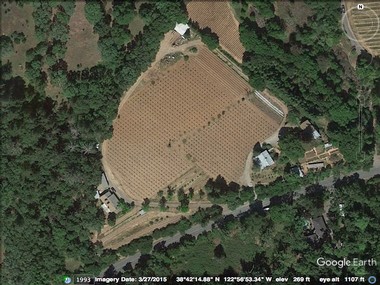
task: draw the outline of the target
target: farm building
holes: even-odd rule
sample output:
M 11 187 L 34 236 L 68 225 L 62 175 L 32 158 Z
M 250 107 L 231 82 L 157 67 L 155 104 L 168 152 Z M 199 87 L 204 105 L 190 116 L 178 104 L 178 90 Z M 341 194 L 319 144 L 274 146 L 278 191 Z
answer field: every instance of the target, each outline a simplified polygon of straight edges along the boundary
M 119 197 L 114 192 L 110 190 L 106 190 L 101 193 L 99 198 L 103 203 L 101 206 L 105 212 L 110 213 L 108 212 L 113 212 L 117 213 L 121 210 L 118 209 Z
M 267 150 L 265 150 L 256 157 L 254 158 L 257 159 L 259 161 L 261 170 L 265 168 L 274 164 L 274 162 L 272 158 Z
M 321 135 L 317 130 L 310 122 L 309 120 L 306 120 L 302 123 L 301 123 L 300 127 L 303 131 L 303 136 L 310 136 L 315 140 L 321 138 Z
M 177 23 L 176 24 L 176 25 L 174 29 L 177 32 L 182 36 L 184 36 L 187 31 L 188 31 L 189 27 L 187 24 Z
M 98 192 L 102 192 L 104 191 L 110 187 L 109 184 L 109 182 L 107 178 L 105 173 L 103 171 L 101 177 L 101 182 L 97 189 L 100 191 Z
M 324 167 L 324 163 L 322 162 L 314 162 L 312 163 L 308 163 L 306 166 L 308 170 L 313 169 L 319 169 Z

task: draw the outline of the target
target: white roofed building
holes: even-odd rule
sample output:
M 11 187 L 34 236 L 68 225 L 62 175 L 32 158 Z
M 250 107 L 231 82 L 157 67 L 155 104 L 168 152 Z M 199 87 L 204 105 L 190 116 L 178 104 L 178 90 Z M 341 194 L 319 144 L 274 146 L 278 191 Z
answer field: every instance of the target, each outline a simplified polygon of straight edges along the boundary
M 274 162 L 272 158 L 267 150 L 265 150 L 256 157 L 254 158 L 259 161 L 261 170 L 265 168 L 274 164 Z
M 176 23 L 176 25 L 174 29 L 177 32 L 182 36 L 184 36 L 184 35 L 190 27 L 186 24 L 178 23 Z

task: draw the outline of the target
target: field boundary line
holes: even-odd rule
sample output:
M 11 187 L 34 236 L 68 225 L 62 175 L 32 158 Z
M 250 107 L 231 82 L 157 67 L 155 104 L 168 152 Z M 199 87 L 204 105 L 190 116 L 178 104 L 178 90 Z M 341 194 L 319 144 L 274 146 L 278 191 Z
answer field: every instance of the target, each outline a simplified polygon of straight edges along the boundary
M 256 89 L 254 92 L 257 98 L 258 98 L 268 106 L 276 113 L 282 117 L 284 117 L 284 112 L 280 110 L 280 109 L 275 106 L 259 92 Z
M 246 81 L 248 82 L 249 80 L 248 76 L 245 74 L 244 73 L 239 66 L 238 66 L 226 56 L 225 56 L 218 48 L 214 50 L 216 55 L 225 63 L 237 73 L 238 73 L 240 77 L 241 77 Z M 231 65 L 227 64 L 230 63 Z

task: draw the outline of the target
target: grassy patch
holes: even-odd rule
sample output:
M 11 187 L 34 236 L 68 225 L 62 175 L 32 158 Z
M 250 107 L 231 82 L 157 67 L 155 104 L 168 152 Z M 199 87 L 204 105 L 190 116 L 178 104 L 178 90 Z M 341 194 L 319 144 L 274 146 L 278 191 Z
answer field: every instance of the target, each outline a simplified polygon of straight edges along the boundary
M 250 238 L 239 229 L 237 229 L 235 233 L 231 233 L 226 235 L 219 230 L 215 230 L 206 236 L 205 235 L 201 235 L 193 246 L 184 248 L 181 248 L 181 250 L 178 254 L 172 268 L 174 273 L 178 273 L 183 269 L 185 264 L 188 271 L 189 271 L 193 274 L 201 276 L 207 268 L 207 273 L 212 276 L 220 274 L 221 270 L 230 266 L 238 272 L 241 271 L 241 267 L 236 265 L 240 264 L 240 260 L 249 260 L 254 256 L 255 240 L 252 236 Z M 215 246 L 211 246 L 214 240 L 218 240 L 223 247 L 226 254 L 226 258 L 216 258 L 214 255 L 214 250 Z
M 98 42 L 99 36 L 93 32 L 93 27 L 86 18 L 84 10 L 85 2 L 83 1 L 77 1 L 76 4 L 74 13 L 70 19 L 69 23 L 70 29 L 69 35 L 69 39 L 67 43 L 67 51 L 65 55 L 65 61 L 67 62 L 69 70 L 73 70 L 85 68 L 94 66 L 101 60 L 101 56 L 98 47 Z
M 80 261 L 73 258 L 66 258 L 65 261 L 65 267 L 68 271 L 73 272 L 80 268 L 81 264 L 82 266 L 82 262 L 80 262 Z
M 12 70 L 14 75 L 24 77 L 26 56 L 26 51 L 31 48 L 35 47 L 37 43 L 35 36 L 35 27 L 33 18 L 32 14 L 33 10 L 32 4 L 28 3 L 24 3 L 22 7 L 18 6 L 15 2 L 3 2 L 1 5 L 1 25 L 2 33 L 9 36 L 14 32 L 22 32 L 25 36 L 27 40 L 23 43 L 18 43 L 20 44 L 13 43 L 14 48 L 14 52 L 1 59 L 4 63 L 9 60 L 12 64 Z
M 136 15 L 133 20 L 129 23 L 129 29 L 132 35 L 135 36 L 144 30 L 143 29 L 143 28 L 145 24 L 143 19 L 138 15 Z

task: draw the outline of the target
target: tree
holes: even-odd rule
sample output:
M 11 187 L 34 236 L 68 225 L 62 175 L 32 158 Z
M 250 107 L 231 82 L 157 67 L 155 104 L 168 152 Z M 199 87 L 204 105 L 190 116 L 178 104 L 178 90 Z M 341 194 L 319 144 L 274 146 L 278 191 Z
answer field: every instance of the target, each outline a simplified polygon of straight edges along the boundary
M 5 35 L 1 35 L 0 37 L 1 53 L 1 57 L 7 56 L 8 55 L 13 52 L 13 46 L 11 38 Z
M 25 43 L 26 39 L 26 37 L 24 33 L 22 32 L 18 32 L 14 31 L 11 35 L 10 37 L 14 43 L 18 44 L 23 43 Z
M 219 38 L 217 34 L 213 32 L 212 31 L 209 27 L 201 28 L 200 29 L 199 23 L 191 21 L 190 24 L 190 25 L 192 28 L 197 30 L 200 34 L 203 42 L 207 45 L 210 50 L 213 50 L 219 47 Z
M 305 151 L 304 150 L 301 143 L 299 130 L 294 128 L 294 129 L 289 128 L 283 133 L 285 134 L 281 137 L 280 138 L 279 142 L 279 146 L 283 155 L 287 156 L 291 161 L 295 163 L 297 162 L 299 158 L 303 157 Z
M 103 19 L 103 9 L 101 5 L 101 2 L 97 1 L 86 1 L 85 10 L 85 14 L 87 19 L 90 23 L 94 25 L 99 22 Z
M 161 211 L 165 211 L 167 209 L 166 204 L 167 201 L 165 197 L 163 196 L 162 196 L 159 202 L 160 208 Z
M 223 244 L 218 244 L 214 249 L 214 256 L 219 259 L 227 257 L 226 256 L 226 254 L 222 245 Z
M 185 193 L 183 188 L 180 188 L 177 193 L 178 201 L 180 202 L 180 206 L 177 208 L 183 212 L 187 212 L 188 210 L 188 206 L 190 201 L 189 199 L 189 195 Z
M 194 190 L 191 186 L 191 188 L 189 188 L 189 199 L 191 200 L 193 198 L 194 194 Z
M 110 212 L 108 215 L 108 220 L 107 218 L 108 223 L 111 227 L 115 225 L 116 223 L 116 217 L 117 217 L 115 213 L 114 212 Z
M 136 14 L 134 10 L 135 10 L 134 4 L 133 2 L 125 1 L 115 1 L 112 11 L 113 18 L 115 22 L 121 25 L 127 25 L 132 21 Z
M 124 214 L 128 212 L 132 209 L 133 209 L 135 205 L 134 201 L 130 202 L 132 203 L 128 203 L 123 199 L 121 198 L 118 203 L 118 208 L 121 209 L 121 213 Z
M 149 207 L 150 203 L 150 199 L 148 198 L 144 198 L 144 200 L 142 204 L 142 207 L 144 211 L 148 211 L 150 206 Z
M 175 189 L 169 186 L 168 185 L 167 193 L 169 202 L 170 201 L 171 201 L 174 195 L 175 191 Z

